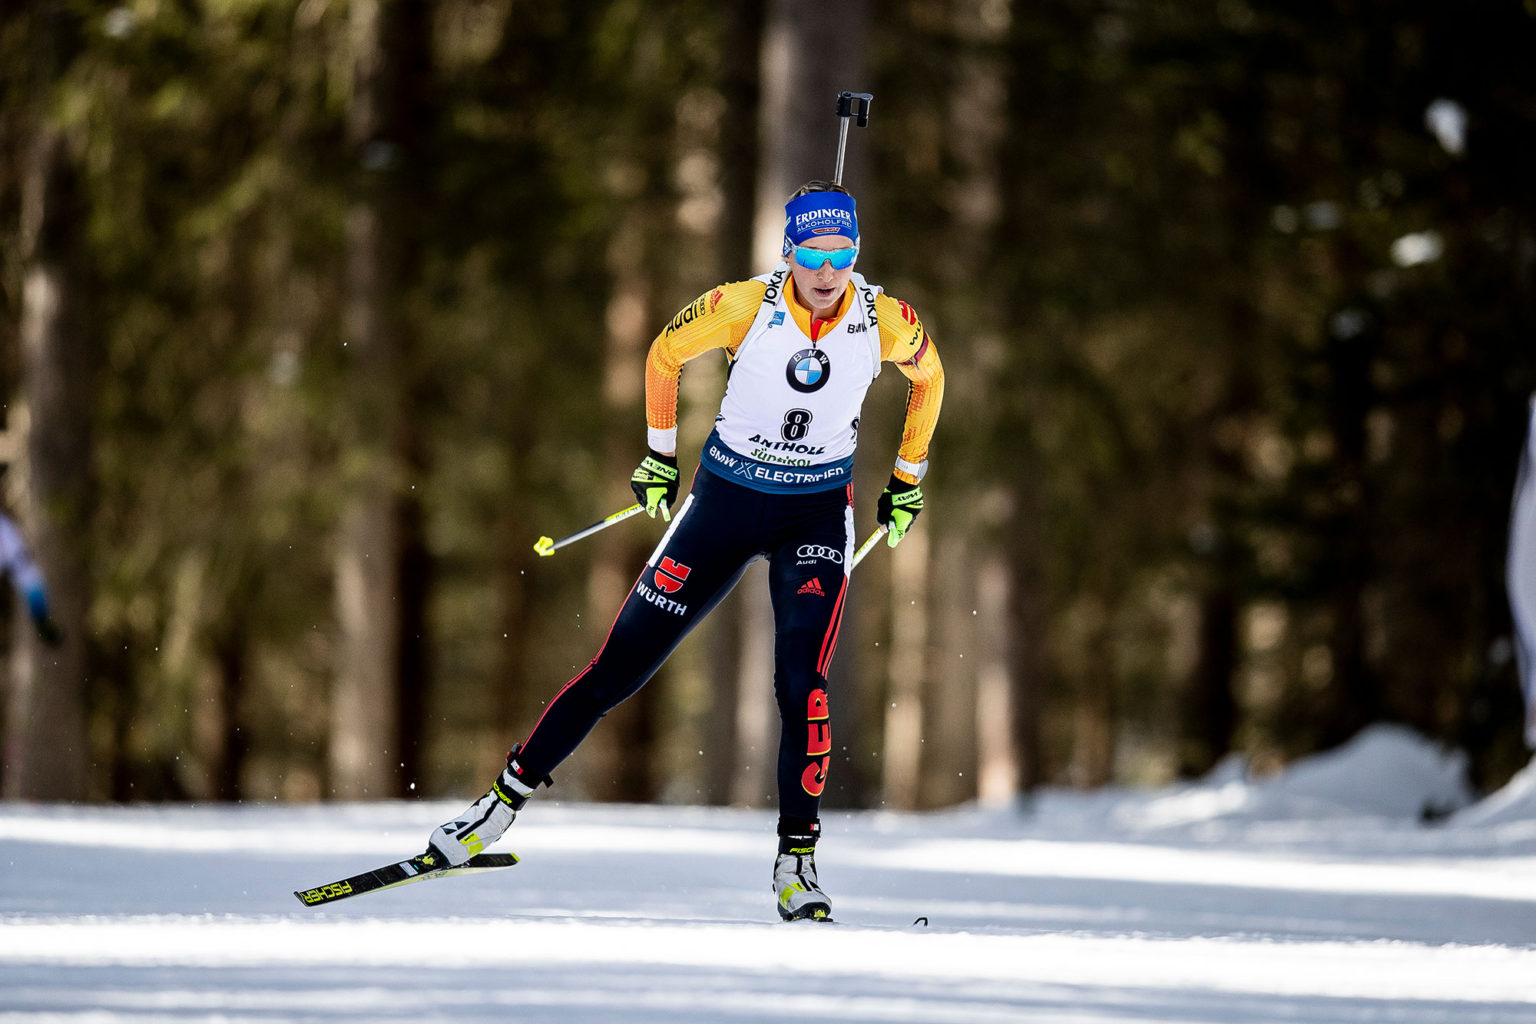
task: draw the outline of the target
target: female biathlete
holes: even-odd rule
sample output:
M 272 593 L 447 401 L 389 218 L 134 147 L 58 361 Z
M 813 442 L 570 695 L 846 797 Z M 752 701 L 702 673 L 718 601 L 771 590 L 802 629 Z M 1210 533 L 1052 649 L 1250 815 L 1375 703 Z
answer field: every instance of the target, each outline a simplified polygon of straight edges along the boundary
M 633 474 L 630 485 L 652 518 L 659 512 L 671 523 L 624 602 L 596 658 L 560 690 L 484 797 L 431 834 L 426 857 L 461 864 L 500 837 L 532 793 L 577 746 L 604 715 L 643 686 L 691 629 L 724 597 L 754 559 L 767 557 L 775 625 L 775 694 L 782 723 L 778 757 L 779 843 L 773 876 L 779 914 L 785 919 L 830 917 L 831 901 L 818 884 L 813 853 L 820 831 L 818 811 L 832 757 L 827 678 L 847 595 L 854 541 L 852 475 L 862 401 L 885 360 L 894 363 L 910 382 L 904 429 L 890 482 L 878 501 L 877 518 L 894 548 L 924 506 L 920 485 L 943 396 L 943 371 L 937 351 L 915 312 L 853 272 L 860 246 L 855 201 L 842 187 L 818 180 L 800 188 L 785 206 L 784 262 L 764 276 L 713 288 L 680 312 L 652 343 L 645 366 L 649 453 Z M 684 363 L 717 347 L 728 354 L 729 374 L 723 401 L 686 499 L 672 514 L 678 491 L 676 416 L 679 379 Z

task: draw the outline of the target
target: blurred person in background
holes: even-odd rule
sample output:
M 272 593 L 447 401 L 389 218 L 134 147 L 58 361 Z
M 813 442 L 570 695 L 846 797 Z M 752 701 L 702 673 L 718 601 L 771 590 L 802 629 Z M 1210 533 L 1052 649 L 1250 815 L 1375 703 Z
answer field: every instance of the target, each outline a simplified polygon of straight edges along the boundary
M 1520 464 L 1512 508 L 1507 567 L 1507 587 L 1514 628 L 1517 659 L 1525 700 L 1525 740 L 1530 749 L 1536 750 L 1536 395 L 1531 400 L 1529 426 Z
M 44 579 L 33 559 L 19 529 L 10 516 L 0 508 L 0 572 L 5 573 L 24 602 L 30 619 L 40 639 L 51 647 L 62 643 L 63 631 L 51 617 Z
M 645 367 L 648 454 L 631 477 L 631 487 L 647 512 L 670 522 L 592 662 L 561 689 L 485 795 L 431 834 L 425 859 L 459 865 L 498 839 L 533 793 L 611 709 L 640 690 L 694 626 L 725 597 L 753 560 L 767 558 L 775 629 L 775 695 L 782 723 L 776 773 L 780 818 L 772 882 L 783 919 L 830 919 L 831 901 L 819 885 L 814 855 L 821 828 L 818 814 L 832 753 L 827 675 L 845 605 L 855 541 L 852 476 L 862 402 L 884 361 L 893 362 L 909 382 L 905 422 L 891 477 L 877 504 L 877 520 L 894 548 L 924 507 L 921 486 L 944 389 L 944 374 L 935 346 L 914 310 L 854 273 L 860 243 L 855 200 L 839 185 L 815 180 L 798 190 L 786 204 L 782 262 L 769 274 L 712 288 L 679 312 L 651 344 Z M 687 496 L 678 507 L 677 414 L 679 377 L 685 363 L 716 348 L 725 352 L 729 366 L 725 395 Z

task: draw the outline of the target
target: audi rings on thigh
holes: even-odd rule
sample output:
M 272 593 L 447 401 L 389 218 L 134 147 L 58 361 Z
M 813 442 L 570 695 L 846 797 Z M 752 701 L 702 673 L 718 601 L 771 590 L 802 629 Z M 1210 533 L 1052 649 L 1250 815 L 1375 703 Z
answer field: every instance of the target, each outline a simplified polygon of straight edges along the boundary
M 844 554 L 842 550 L 831 546 L 816 544 L 806 544 L 800 546 L 796 553 L 798 559 L 802 560 L 799 564 L 804 564 L 809 561 L 818 560 L 825 560 L 837 564 L 843 564 Z

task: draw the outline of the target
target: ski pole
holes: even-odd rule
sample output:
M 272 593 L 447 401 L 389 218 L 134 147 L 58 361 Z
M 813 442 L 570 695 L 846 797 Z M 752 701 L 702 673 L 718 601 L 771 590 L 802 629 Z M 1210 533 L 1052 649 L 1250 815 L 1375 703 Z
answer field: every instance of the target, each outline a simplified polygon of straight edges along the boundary
M 857 550 L 853 557 L 850 569 L 856 567 L 887 531 L 887 527 L 882 525 L 875 530 L 871 535 Z
M 557 550 L 625 520 L 645 510 L 645 505 L 638 503 L 613 513 L 601 520 L 585 528 L 555 541 L 547 536 L 541 536 L 533 547 L 539 556 L 551 556 Z
M 867 127 L 869 119 L 869 109 L 873 94 L 843 91 L 838 94 L 837 103 L 837 115 L 840 120 L 839 139 L 833 180 L 834 184 L 840 185 L 843 172 L 844 159 L 849 127 L 849 119 L 856 116 L 858 127 Z

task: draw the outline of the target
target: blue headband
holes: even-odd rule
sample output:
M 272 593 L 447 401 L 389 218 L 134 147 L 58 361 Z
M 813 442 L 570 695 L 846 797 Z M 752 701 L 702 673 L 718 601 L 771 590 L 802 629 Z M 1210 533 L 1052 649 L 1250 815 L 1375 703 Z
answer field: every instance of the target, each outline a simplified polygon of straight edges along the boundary
M 790 200 L 785 207 L 786 220 L 783 254 L 789 255 L 794 247 L 813 237 L 832 235 L 840 235 L 850 238 L 856 245 L 859 237 L 855 199 L 848 194 L 832 191 L 810 192 Z

